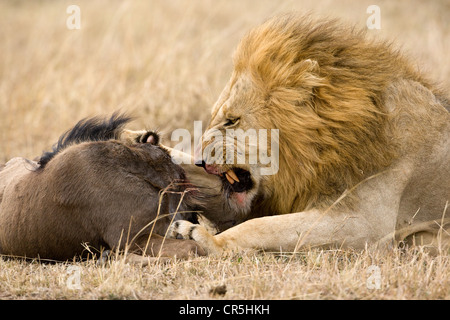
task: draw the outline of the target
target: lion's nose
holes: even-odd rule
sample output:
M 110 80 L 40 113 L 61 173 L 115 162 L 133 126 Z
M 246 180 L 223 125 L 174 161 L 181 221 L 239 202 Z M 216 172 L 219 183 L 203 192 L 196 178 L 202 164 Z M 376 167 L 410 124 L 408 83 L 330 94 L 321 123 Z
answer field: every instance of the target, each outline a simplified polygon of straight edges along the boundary
M 195 165 L 199 167 L 205 168 L 206 163 L 205 162 L 202 157 L 202 148 L 201 144 L 198 144 L 194 151 L 194 157 Z
M 199 161 L 195 162 L 195 165 L 199 167 L 205 168 L 206 164 L 204 160 Z

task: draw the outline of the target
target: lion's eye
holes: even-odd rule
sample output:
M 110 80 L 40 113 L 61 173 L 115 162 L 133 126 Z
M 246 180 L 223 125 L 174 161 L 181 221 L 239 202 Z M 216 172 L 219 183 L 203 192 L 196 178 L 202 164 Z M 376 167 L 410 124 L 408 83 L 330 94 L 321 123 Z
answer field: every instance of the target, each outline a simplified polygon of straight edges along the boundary
M 231 126 L 237 124 L 240 119 L 241 118 L 233 118 L 231 119 L 226 119 L 226 121 L 224 125 L 225 126 Z

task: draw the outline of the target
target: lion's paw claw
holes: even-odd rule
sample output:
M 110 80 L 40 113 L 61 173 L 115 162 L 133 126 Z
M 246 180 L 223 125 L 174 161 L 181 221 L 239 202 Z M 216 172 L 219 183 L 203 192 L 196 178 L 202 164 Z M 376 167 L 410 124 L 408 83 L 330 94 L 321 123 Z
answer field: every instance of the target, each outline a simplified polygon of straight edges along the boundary
M 172 238 L 183 239 L 193 239 L 192 235 L 197 225 L 191 223 L 191 222 L 183 220 L 178 220 L 180 221 L 176 221 L 169 227 L 168 236 Z

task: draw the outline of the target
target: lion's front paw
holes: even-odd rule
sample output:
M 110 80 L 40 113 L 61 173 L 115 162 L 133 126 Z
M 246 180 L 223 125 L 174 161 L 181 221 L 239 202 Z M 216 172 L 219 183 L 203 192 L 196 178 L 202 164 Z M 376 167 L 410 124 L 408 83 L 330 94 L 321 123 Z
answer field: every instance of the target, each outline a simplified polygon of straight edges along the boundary
M 199 227 L 198 223 L 197 225 L 196 225 L 188 221 L 182 220 L 178 220 L 180 221 L 175 221 L 170 227 L 168 232 L 168 236 L 172 238 L 192 239 L 195 240 L 193 237 L 193 233 L 196 227 Z
M 175 221 L 169 228 L 168 232 L 168 236 L 174 238 L 190 239 L 195 241 L 208 253 L 214 253 L 214 254 L 222 252 L 223 248 L 219 245 L 214 237 L 202 226 L 198 224 L 193 224 L 190 222 L 183 220 Z

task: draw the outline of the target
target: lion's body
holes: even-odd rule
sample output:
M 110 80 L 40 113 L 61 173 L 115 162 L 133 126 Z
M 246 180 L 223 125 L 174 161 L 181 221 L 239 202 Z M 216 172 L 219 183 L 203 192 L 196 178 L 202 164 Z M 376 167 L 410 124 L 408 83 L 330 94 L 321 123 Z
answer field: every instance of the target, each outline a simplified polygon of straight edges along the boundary
M 237 199 L 249 208 L 249 214 L 264 217 L 250 220 L 213 237 L 209 236 L 200 226 L 193 230 L 189 223 L 177 222 L 173 227 L 173 232 L 192 237 L 210 252 L 219 252 L 225 248 L 242 247 L 276 250 L 293 250 L 302 245 L 320 246 L 339 245 L 362 248 L 368 243 L 390 240 L 396 235 L 403 239 L 414 234 L 436 234 L 436 227 L 447 221 L 443 216 L 450 197 L 450 124 L 449 105 L 445 95 L 417 71 L 402 55 L 387 44 L 367 40 L 362 32 L 357 32 L 334 21 L 311 22 L 306 16 L 286 15 L 268 21 L 245 36 L 236 50 L 232 77 L 213 109 L 210 128 L 225 132 L 230 127 L 246 130 L 253 128 L 279 129 L 279 170 L 275 175 L 262 176 L 257 173 L 261 165 L 217 165 L 213 158 L 204 157 L 205 169 L 211 173 L 222 173 L 239 168 L 248 171 L 253 182 L 246 192 L 231 192 L 230 201 Z M 213 142 L 204 140 L 203 149 Z

